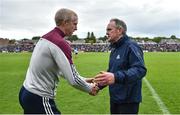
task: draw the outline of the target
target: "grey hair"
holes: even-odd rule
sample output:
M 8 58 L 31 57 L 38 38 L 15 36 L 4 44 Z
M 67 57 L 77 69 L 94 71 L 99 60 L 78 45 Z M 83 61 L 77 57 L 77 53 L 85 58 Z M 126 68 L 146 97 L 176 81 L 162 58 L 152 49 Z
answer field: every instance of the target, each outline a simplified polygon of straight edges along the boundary
M 56 26 L 58 26 L 62 24 L 62 22 L 65 22 L 63 21 L 68 22 L 73 20 L 73 16 L 78 17 L 76 13 L 73 11 L 69 9 L 63 8 L 61 9 L 60 9 L 56 12 L 55 16 L 55 20 Z
M 114 18 L 109 21 L 114 21 L 115 23 L 116 28 L 123 28 L 124 30 L 123 34 L 125 34 L 127 31 L 127 27 L 124 21 L 121 20 L 116 18 Z

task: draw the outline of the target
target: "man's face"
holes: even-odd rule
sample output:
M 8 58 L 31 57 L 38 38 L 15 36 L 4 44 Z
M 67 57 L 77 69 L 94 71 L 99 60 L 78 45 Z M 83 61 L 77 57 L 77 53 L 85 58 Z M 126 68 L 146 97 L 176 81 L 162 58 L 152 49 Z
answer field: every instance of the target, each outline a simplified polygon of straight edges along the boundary
M 107 26 L 106 30 L 106 34 L 108 38 L 108 42 L 113 43 L 117 41 L 122 33 L 122 29 L 120 28 L 116 28 L 115 23 L 114 21 L 110 21 L 108 25 Z
M 78 18 L 75 16 L 74 15 L 72 19 L 74 20 L 67 22 L 66 21 L 65 29 L 65 33 L 67 36 L 71 36 L 73 33 L 73 32 L 77 30 Z

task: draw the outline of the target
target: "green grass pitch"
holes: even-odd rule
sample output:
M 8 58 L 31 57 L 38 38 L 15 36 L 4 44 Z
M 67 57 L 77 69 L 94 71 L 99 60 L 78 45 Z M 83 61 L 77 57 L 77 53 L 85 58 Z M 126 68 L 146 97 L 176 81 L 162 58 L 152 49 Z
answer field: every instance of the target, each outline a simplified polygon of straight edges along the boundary
M 155 52 L 153 53 L 145 53 L 145 62 L 148 70 L 146 78 L 150 83 L 165 105 L 168 109 L 171 114 L 180 114 L 180 100 L 179 96 L 180 94 L 179 90 L 180 86 L 180 52 L 170 53 L 164 52 L 166 53 L 160 53 Z M 31 54 L 32 53 L 10 53 L 6 54 L 1 52 L 0 57 L 0 114 L 22 114 L 23 112 L 19 104 L 18 97 L 19 90 L 22 84 L 25 77 Z M 58 88 L 56 99 L 56 104 L 63 114 L 109 114 L 109 98 L 108 87 L 99 92 L 98 96 L 91 96 L 83 92 L 77 90 L 68 85 L 68 84 L 64 79 L 60 79 L 60 82 Z M 73 57 L 74 62 L 78 71 L 79 71 L 80 75 L 86 77 L 92 77 L 102 70 L 106 70 L 108 65 L 109 53 L 80 53 L 77 57 Z M 159 107 L 145 83 L 143 80 L 143 101 L 140 106 L 139 114 L 163 114 Z

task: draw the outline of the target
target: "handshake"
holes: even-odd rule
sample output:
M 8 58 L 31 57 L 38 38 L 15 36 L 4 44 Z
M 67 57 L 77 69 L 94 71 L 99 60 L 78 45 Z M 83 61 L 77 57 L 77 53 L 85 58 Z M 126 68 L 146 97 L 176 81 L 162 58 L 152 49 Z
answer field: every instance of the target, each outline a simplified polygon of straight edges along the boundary
M 85 81 L 91 84 L 93 87 L 90 93 L 89 94 L 94 96 L 97 95 L 98 91 L 99 93 L 100 87 L 105 87 L 105 86 L 113 84 L 115 81 L 114 74 L 109 72 L 102 71 L 93 78 L 86 78 Z

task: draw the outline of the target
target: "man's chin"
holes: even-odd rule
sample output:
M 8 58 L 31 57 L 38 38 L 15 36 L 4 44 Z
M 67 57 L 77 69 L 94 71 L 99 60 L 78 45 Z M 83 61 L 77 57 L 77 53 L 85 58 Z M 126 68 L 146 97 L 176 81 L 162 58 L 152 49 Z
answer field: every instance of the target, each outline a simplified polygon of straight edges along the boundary
M 111 43 L 112 42 L 111 38 L 108 38 L 107 41 Z

